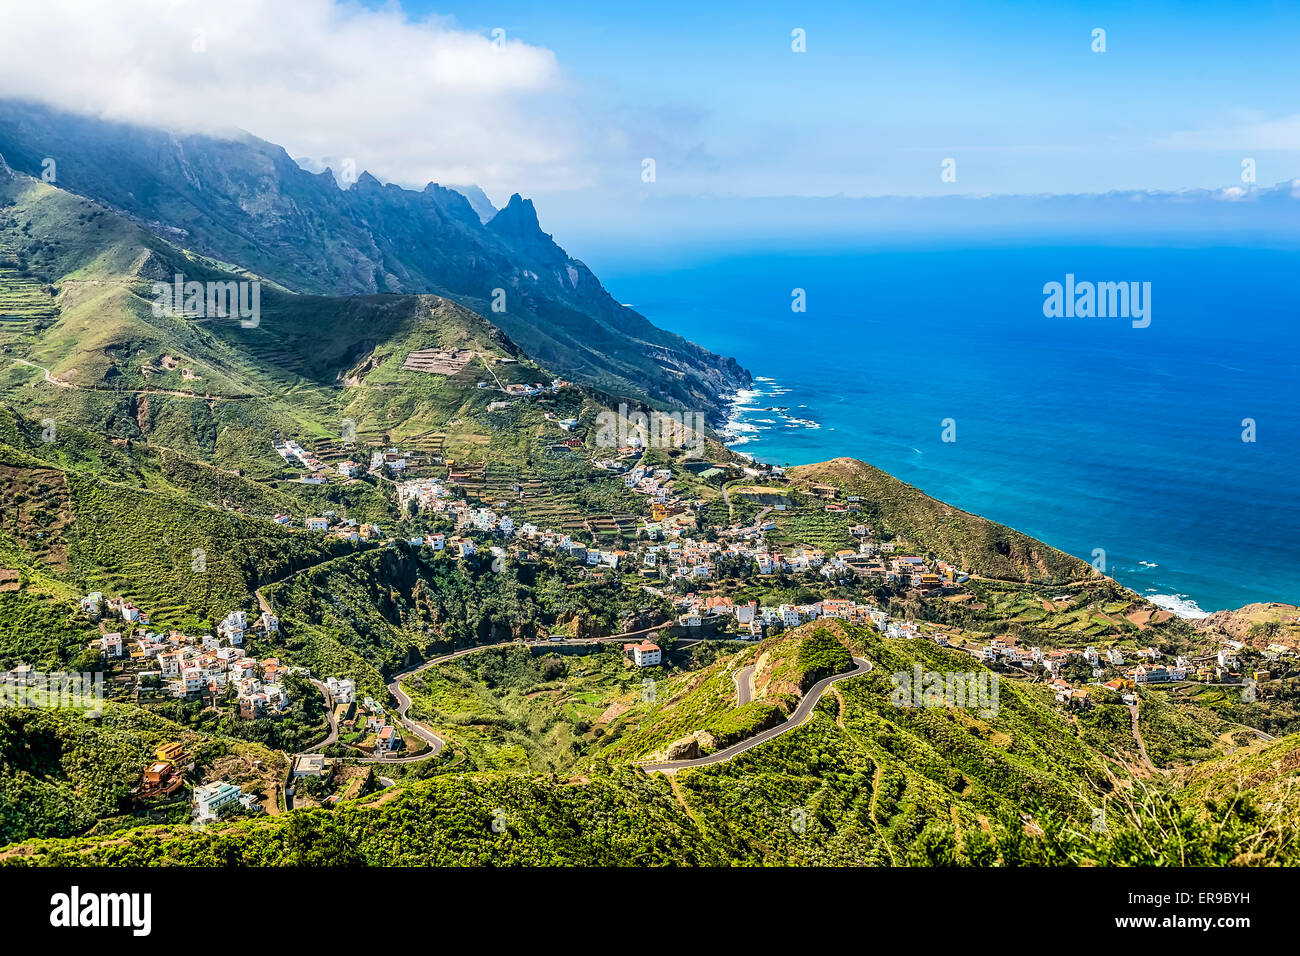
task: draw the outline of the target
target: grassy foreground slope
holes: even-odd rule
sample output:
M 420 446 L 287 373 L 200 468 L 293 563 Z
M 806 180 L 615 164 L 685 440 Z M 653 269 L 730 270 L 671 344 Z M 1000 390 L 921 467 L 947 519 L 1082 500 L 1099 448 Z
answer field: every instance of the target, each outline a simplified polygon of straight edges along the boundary
M 679 774 L 676 787 L 668 778 L 624 766 L 570 781 L 511 773 L 448 774 L 328 809 L 297 811 L 276 818 L 217 825 L 200 832 L 184 826 L 137 829 L 112 839 L 32 840 L 0 851 L 0 865 L 348 866 L 353 865 L 849 865 L 905 863 L 915 865 L 1205 865 L 1295 863 L 1296 807 L 1282 813 L 1263 810 L 1249 794 L 1202 805 L 1142 792 L 1109 803 L 1106 829 L 1093 829 L 1091 816 L 1041 804 L 1027 823 L 1016 804 L 971 823 L 964 813 L 928 808 L 923 794 L 900 804 L 895 776 L 872 771 L 879 754 L 847 742 L 833 715 L 823 712 L 807 725 L 747 755 L 744 776 L 728 776 L 719 767 Z M 902 770 L 904 795 L 914 786 L 910 770 Z
M 330 863 L 464 864 L 561 863 L 590 864 L 801 864 L 1154 862 L 1176 852 L 1192 862 L 1231 862 L 1238 855 L 1233 843 L 1260 822 L 1251 799 L 1206 811 L 1120 783 L 1103 756 L 1077 740 L 1041 689 L 1003 681 L 997 713 L 984 716 L 966 709 L 898 707 L 890 701 L 893 672 L 978 666 L 928 642 L 884 639 L 865 629 L 835 624 L 842 638 L 877 664 L 874 671 L 843 681 L 823 697 L 808 723 L 722 764 L 677 773 L 674 781 L 600 755 L 572 779 L 502 772 L 445 775 L 331 810 L 228 825 L 200 834 L 178 829 L 139 831 L 113 841 L 40 842 L 10 849 L 5 862 L 241 864 Z M 1264 827 L 1267 860 L 1286 858 L 1279 819 Z M 1089 823 L 1100 806 L 1112 816 L 1108 831 L 1094 832 Z
M 136 805 L 131 792 L 139 786 L 144 768 L 156 759 L 155 750 L 163 742 L 180 741 L 199 772 L 221 760 L 227 773 L 257 761 L 270 771 L 283 766 L 284 757 L 258 744 L 205 735 L 143 709 L 106 702 L 102 716 L 90 721 L 71 711 L 0 708 L 0 844 L 40 837 L 61 837 L 82 833 L 96 824 L 106 833 L 142 822 L 131 813 L 149 808 Z M 178 805 L 156 807 L 153 814 L 163 819 L 186 820 L 190 811 L 183 792 Z

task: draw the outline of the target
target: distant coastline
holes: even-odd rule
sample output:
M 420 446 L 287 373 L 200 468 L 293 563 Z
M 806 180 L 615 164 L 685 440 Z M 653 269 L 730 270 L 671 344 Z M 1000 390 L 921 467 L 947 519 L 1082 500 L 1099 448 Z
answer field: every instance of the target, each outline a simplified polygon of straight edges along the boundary
M 728 448 L 757 462 L 779 466 L 787 464 L 810 464 L 814 461 L 777 461 L 769 455 L 755 454 L 744 447 L 757 441 L 764 427 L 780 427 L 782 418 L 786 427 L 820 429 L 822 425 L 811 418 L 805 419 L 788 414 L 789 407 L 772 404 L 770 400 L 790 393 L 792 389 L 779 385 L 773 377 L 754 376 L 755 388 L 742 389 L 723 397 L 727 411 L 726 424 L 718 431 Z M 1186 593 L 1158 593 L 1152 587 L 1141 591 L 1121 580 L 1120 582 L 1154 605 L 1187 620 L 1200 620 L 1216 612 L 1204 610 Z M 1154 568 L 1159 566 L 1153 562 L 1139 561 L 1138 565 Z M 837 456 L 833 453 L 825 456 L 823 460 Z M 1087 555 L 1074 555 L 1086 561 Z
M 1067 245 L 1046 239 L 1030 246 L 953 246 L 776 251 L 744 249 L 685 268 L 644 257 L 601 265 L 613 289 L 665 327 L 736 360 L 755 376 L 743 390 L 729 392 L 721 435 L 735 451 L 772 464 L 814 463 L 843 455 L 862 459 L 941 500 L 1002 523 L 1090 562 L 1104 551 L 1106 573 L 1162 608 L 1190 618 L 1260 602 L 1300 603 L 1300 585 L 1289 571 L 1300 530 L 1300 501 L 1289 490 L 1300 463 L 1300 415 L 1294 356 L 1276 346 L 1288 333 L 1286 275 L 1295 273 L 1297 252 L 1262 248 Z M 1160 307 L 1148 329 L 1094 320 L 1046 319 L 1042 313 L 1042 284 L 1067 271 L 1097 275 L 1132 274 L 1152 282 Z M 809 313 L 791 322 L 790 288 L 807 289 Z M 1259 441 L 1243 441 L 1242 420 L 1259 422 Z M 944 443 L 940 424 L 956 420 L 957 442 Z

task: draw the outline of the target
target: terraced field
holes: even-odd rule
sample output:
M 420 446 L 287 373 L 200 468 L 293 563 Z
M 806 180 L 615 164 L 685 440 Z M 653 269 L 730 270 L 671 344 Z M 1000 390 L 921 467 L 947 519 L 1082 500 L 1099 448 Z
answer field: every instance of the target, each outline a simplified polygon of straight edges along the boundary
M 7 244 L 0 242 L 0 345 L 25 345 L 34 334 L 58 320 L 59 311 L 46 285 L 22 275 L 17 257 Z
M 848 530 L 850 525 L 858 522 L 846 513 L 827 512 L 819 508 L 802 508 L 794 510 L 772 513 L 777 525 L 776 535 L 769 535 L 769 539 L 776 543 L 792 545 L 801 544 L 821 549 L 829 553 L 842 549 L 856 546 L 856 541 Z

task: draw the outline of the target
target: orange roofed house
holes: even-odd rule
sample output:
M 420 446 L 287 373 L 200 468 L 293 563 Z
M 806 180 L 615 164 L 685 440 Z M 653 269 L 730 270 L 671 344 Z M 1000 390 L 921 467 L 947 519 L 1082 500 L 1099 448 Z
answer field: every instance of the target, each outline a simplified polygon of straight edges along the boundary
M 662 659 L 662 652 L 658 645 L 648 641 L 644 641 L 638 644 L 632 643 L 625 644 L 623 648 L 625 654 L 630 657 L 638 667 L 646 667 L 660 664 Z
M 172 767 L 169 763 L 158 762 L 148 767 L 144 772 L 142 796 L 149 797 L 171 796 L 181 789 L 183 785 L 183 781 L 180 776 L 175 774 Z

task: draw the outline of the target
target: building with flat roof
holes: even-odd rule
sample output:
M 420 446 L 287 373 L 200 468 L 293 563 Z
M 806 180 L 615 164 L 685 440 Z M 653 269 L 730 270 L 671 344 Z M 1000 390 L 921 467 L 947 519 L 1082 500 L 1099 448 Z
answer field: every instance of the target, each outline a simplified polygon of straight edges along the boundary
M 223 780 L 195 788 L 194 795 L 198 810 L 198 817 L 202 820 L 211 820 L 216 818 L 220 809 L 238 800 L 242 794 L 241 788 Z
M 646 667 L 660 664 L 662 659 L 662 652 L 658 645 L 648 641 L 644 641 L 638 644 L 630 643 L 624 645 L 624 651 L 638 667 Z
M 297 777 L 310 776 L 322 776 L 327 765 L 327 758 L 322 754 L 305 754 L 296 758 L 293 770 L 293 776 Z

